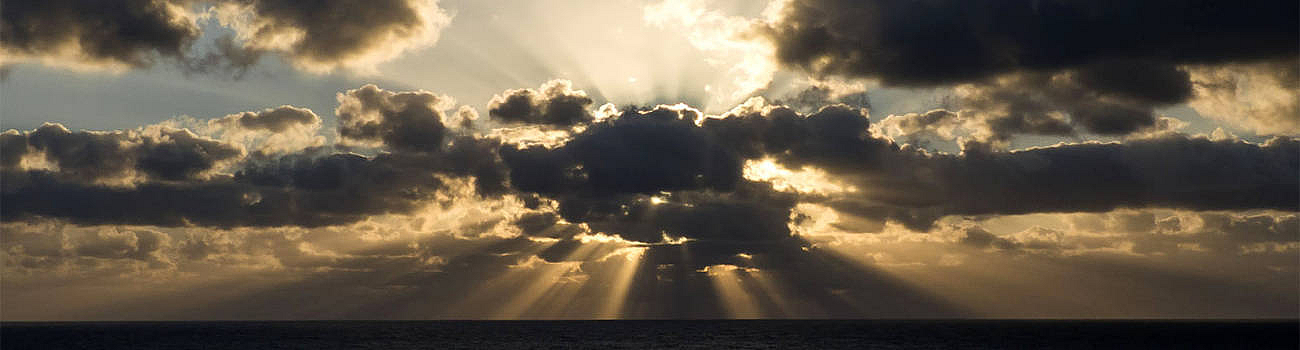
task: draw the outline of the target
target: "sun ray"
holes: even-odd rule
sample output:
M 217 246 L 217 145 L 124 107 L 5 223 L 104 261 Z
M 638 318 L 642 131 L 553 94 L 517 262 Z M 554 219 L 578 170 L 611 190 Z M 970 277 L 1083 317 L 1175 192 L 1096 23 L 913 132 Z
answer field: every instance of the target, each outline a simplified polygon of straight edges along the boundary
M 617 261 L 619 265 L 613 280 L 609 281 L 610 287 L 595 318 L 606 319 L 612 319 L 624 316 L 622 310 L 626 300 L 637 271 L 641 263 L 647 247 L 628 247 L 606 257 L 605 260 Z
M 744 268 L 733 265 L 710 265 L 703 270 L 718 293 L 719 302 L 724 306 L 728 314 L 728 318 L 739 319 L 751 319 L 764 317 L 757 297 L 745 289 L 739 275 Z

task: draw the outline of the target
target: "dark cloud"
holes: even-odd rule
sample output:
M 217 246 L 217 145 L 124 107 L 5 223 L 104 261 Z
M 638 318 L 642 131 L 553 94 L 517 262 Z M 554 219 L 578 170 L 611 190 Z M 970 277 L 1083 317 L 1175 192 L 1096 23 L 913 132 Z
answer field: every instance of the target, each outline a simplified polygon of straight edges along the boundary
M 443 123 L 444 116 L 440 104 L 444 98 L 425 91 L 411 92 L 393 92 L 383 90 L 374 85 L 368 85 L 338 94 L 339 106 L 335 112 L 340 120 L 339 132 L 343 139 L 367 142 L 381 142 L 384 146 L 395 150 L 425 152 L 438 150 L 445 146 L 444 139 L 448 129 Z
M 791 234 L 787 224 L 791 218 L 791 212 L 796 203 L 797 196 L 772 190 L 770 185 L 745 182 L 730 192 L 706 191 L 679 192 L 657 199 L 642 196 L 606 198 L 602 201 L 575 199 L 561 199 L 561 212 L 569 205 L 587 205 L 576 219 L 586 223 L 595 231 L 619 234 L 626 239 L 644 242 L 658 242 L 664 240 L 664 236 L 693 239 L 699 242 L 730 242 L 739 247 L 749 244 L 778 242 L 790 239 Z M 746 251 L 734 250 L 722 255 L 732 255 Z
M 73 132 L 53 124 L 28 133 L 5 132 L 4 143 L 27 146 L 5 148 L 4 217 L 7 221 L 39 216 L 60 217 L 80 223 L 233 226 L 321 226 L 354 222 L 371 215 L 408 212 L 435 200 L 451 179 L 469 179 L 479 195 L 517 194 L 534 213 L 512 219 L 524 235 L 567 239 L 578 233 L 576 225 L 646 243 L 660 242 L 666 234 L 724 247 L 721 242 L 784 242 L 789 236 L 793 209 L 799 201 L 819 203 L 869 222 L 894 221 L 922 231 L 944 216 L 1109 211 L 1119 208 L 1176 208 L 1196 210 L 1297 209 L 1300 142 L 1286 137 L 1259 144 L 1170 133 L 1118 143 L 1078 143 L 1009 152 L 971 145 L 960 155 L 927 153 L 874 135 L 864 111 L 837 104 L 806 115 L 784 107 L 743 107 L 719 118 L 704 118 L 694 109 L 670 107 L 629 111 L 589 125 L 561 145 L 522 147 L 443 126 L 443 98 L 428 92 L 390 92 L 370 85 L 339 94 L 340 133 L 344 140 L 368 142 L 379 147 L 379 154 L 370 157 L 313 147 L 288 155 L 249 157 L 223 174 L 214 174 L 216 164 L 239 159 L 237 148 L 176 129 L 150 128 L 151 132 Z M 844 194 L 801 196 L 774 190 L 771 185 L 742 178 L 744 161 L 766 158 L 793 170 L 811 166 L 863 190 Z M 273 129 L 314 118 L 308 111 L 283 108 L 226 117 L 233 123 Z M 16 159 L 42 153 L 55 170 L 26 169 Z M 952 113 L 940 110 L 913 117 L 916 124 L 946 123 Z M 134 172 L 141 175 L 126 188 L 106 187 L 102 183 Z M 718 249 L 735 255 L 750 248 Z M 799 247 L 799 241 L 776 244 Z
M 959 240 L 960 243 L 978 248 L 996 248 L 1002 250 L 1013 250 L 1019 248 L 1019 243 L 993 234 L 982 228 L 977 227 L 967 227 L 962 230 L 964 234 Z
M 388 0 L 359 3 L 348 1 L 322 1 L 309 4 L 279 0 L 165 0 L 93 1 L 58 0 L 7 4 L 3 9 L 0 35 L 3 51 L 11 58 L 87 66 L 124 65 L 136 68 L 151 66 L 163 58 L 170 59 L 189 72 L 229 72 L 241 76 L 267 52 L 280 53 L 300 68 L 321 72 L 347 67 L 367 68 L 409 50 L 432 44 L 451 19 L 433 0 Z M 195 55 L 190 49 L 202 34 L 193 11 L 195 6 L 213 10 L 222 25 L 230 25 L 242 42 L 229 35 L 215 39 L 212 46 Z
M 550 212 L 536 212 L 525 214 L 516 219 L 513 223 L 520 231 L 523 235 L 535 237 L 560 238 L 572 238 L 574 235 L 585 232 L 580 226 L 561 221 L 560 215 Z
M 243 44 L 248 48 L 281 52 L 295 63 L 310 70 L 324 71 L 360 64 L 370 64 L 389 59 L 403 51 L 432 43 L 451 18 L 437 6 L 436 0 L 384 0 L 361 3 L 350 1 L 320 1 L 309 4 L 290 0 L 222 0 L 221 4 L 236 5 L 234 17 L 247 16 L 246 23 L 234 27 L 249 39 Z
M 564 127 L 587 123 L 594 118 L 589 109 L 593 102 L 582 90 L 575 91 L 571 89 L 571 83 L 564 80 L 553 80 L 543 85 L 540 91 L 532 89 L 507 90 L 503 95 L 494 96 L 489 103 L 489 116 L 502 122 L 540 124 L 558 127 Z
M 863 110 L 851 108 L 845 105 L 831 105 L 805 116 L 784 107 L 778 107 L 762 111 L 746 111 L 728 114 L 723 119 L 705 119 L 702 127 L 730 149 L 746 158 L 772 156 L 793 169 L 809 165 L 836 171 L 847 171 L 879 168 L 883 166 L 884 157 L 897 151 L 898 147 L 888 141 L 871 136 L 869 128 L 869 121 Z
M 62 178 L 80 181 L 101 181 L 110 182 L 127 180 L 137 172 L 156 180 L 180 181 L 194 179 L 215 168 L 218 163 L 236 159 L 242 156 L 242 150 L 238 147 L 215 140 L 198 136 L 186 130 L 163 127 L 137 131 L 98 132 L 86 131 L 73 132 L 61 125 L 48 123 L 33 131 L 24 133 L 7 132 L 4 137 L 7 146 L 15 146 L 5 154 L 6 168 L 14 168 L 18 159 L 26 154 L 40 154 L 51 164 L 57 167 L 55 174 Z
M 501 150 L 502 157 L 511 170 L 511 182 L 516 189 L 546 194 L 570 193 L 599 196 L 713 188 L 724 189 L 734 185 L 740 178 L 741 162 L 694 124 L 699 115 L 694 110 L 675 110 L 661 107 L 650 111 L 642 112 L 631 111 L 610 120 L 595 124 L 578 134 L 562 147 L 548 149 L 538 146 L 521 149 L 507 146 Z
M 933 169 L 938 179 L 931 188 L 946 192 L 951 201 L 943 205 L 965 214 L 1004 214 L 1038 212 L 1106 211 L 1119 207 L 1163 207 L 1212 210 L 1264 208 L 1284 210 L 1293 210 L 1300 206 L 1292 192 L 1300 191 L 1300 162 L 1293 157 L 1300 149 L 1300 143 L 1292 139 L 1275 139 L 1264 145 L 1256 145 L 1234 140 L 1215 141 L 1199 137 L 1169 135 L 1164 137 L 1132 141 L 1124 144 L 1078 144 L 1006 153 L 933 158 L 937 167 Z
M 1054 135 L 1072 135 L 1076 125 L 1096 134 L 1127 134 L 1154 127 L 1158 121 L 1154 111 L 1157 107 L 1182 101 L 1190 96 L 1191 86 L 1187 73 L 1171 67 L 1144 67 L 1140 65 L 1116 63 L 1119 68 L 1095 67 L 1071 73 L 1054 75 L 1033 73 L 1012 74 L 991 83 L 976 84 L 959 93 L 958 103 L 963 110 L 969 110 L 986 130 L 989 138 L 995 141 L 1005 141 L 1018 134 Z M 1165 75 L 1165 81 L 1154 81 L 1143 75 Z
M 556 200 L 556 215 L 529 215 L 516 223 L 527 235 L 553 235 L 566 229 L 554 223 L 561 219 L 573 223 L 585 223 L 593 231 L 619 235 L 625 239 L 648 243 L 681 238 L 689 239 L 699 267 L 734 260 L 739 253 L 756 253 L 757 248 L 778 247 L 797 250 L 803 243 L 792 237 L 787 224 L 797 196 L 775 191 L 768 185 L 741 180 L 742 158 L 696 123 L 698 112 L 660 107 L 649 111 L 632 111 L 592 125 L 562 146 L 552 149 L 537 146 L 521 149 L 508 146 L 501 149 L 501 157 L 510 169 L 511 186 L 520 191 L 537 193 Z
M 378 142 L 385 152 L 369 157 L 314 147 L 279 156 L 260 154 L 242 159 L 243 153 L 239 148 L 180 129 L 149 127 L 139 131 L 73 132 L 57 124 L 47 124 L 32 132 L 6 131 L 3 142 L 27 147 L 5 147 L 3 194 L 5 221 L 55 216 L 81 224 L 133 224 L 167 226 L 195 225 L 221 227 L 256 226 L 325 226 L 355 222 L 376 214 L 409 212 L 432 201 L 438 192 L 449 189 L 448 179 L 468 179 L 478 194 L 487 196 L 505 193 L 506 172 L 496 153 L 501 146 L 498 140 L 452 133 L 442 125 L 437 96 L 424 92 L 389 92 L 370 86 L 340 94 L 340 129 L 347 138 Z M 287 107 L 239 114 L 216 120 L 218 124 L 231 124 L 247 129 L 277 130 L 320 121 L 310 110 Z M 18 160 L 40 153 L 55 169 L 25 168 Z M 218 163 L 238 163 L 225 174 L 212 174 Z
M 212 169 L 219 162 L 236 158 L 242 154 L 242 150 L 216 140 L 199 137 L 184 129 L 174 130 L 162 130 L 158 138 L 145 137 L 137 148 L 138 156 L 136 160 L 136 168 L 156 179 L 179 181 L 196 178 L 204 172 Z
M 1293 156 L 1300 151 L 1300 143 L 1291 138 L 1276 138 L 1261 146 L 1230 139 L 1218 140 L 1174 134 L 1120 143 L 1087 143 L 1038 148 L 1013 152 L 994 152 L 988 149 L 968 148 L 963 155 L 930 154 L 902 148 L 871 135 L 865 116 L 851 110 L 829 107 L 804 118 L 784 108 L 770 108 L 760 113 L 734 114 L 722 119 L 709 119 L 702 125 L 724 145 L 747 158 L 770 156 L 789 167 L 813 166 L 858 183 L 858 188 L 873 189 L 859 197 L 847 196 L 832 197 L 828 203 L 839 210 L 874 218 L 891 218 L 918 229 L 927 229 L 934 219 L 947 215 L 1016 214 L 1040 212 L 1098 212 L 1123 207 L 1161 207 L 1203 210 L 1238 210 L 1260 208 L 1295 210 L 1300 204 L 1292 194 L 1300 191 L 1300 162 Z
M 1260 1 L 1246 3 L 1208 0 L 1192 1 L 1095 2 L 1091 1 L 1013 1 L 993 3 L 958 1 L 896 1 L 800 0 L 787 3 L 778 20 L 765 31 L 777 46 L 776 57 L 783 63 L 808 68 L 818 73 L 880 78 L 888 84 L 927 85 L 975 81 L 1009 72 L 1026 71 L 1052 71 L 1074 68 L 1119 57 L 1147 60 L 1161 64 L 1213 63 L 1274 57 L 1292 57 L 1300 51 L 1294 26 L 1300 7 L 1294 1 Z M 1137 95 L 1166 98 L 1172 95 L 1143 92 Z M 1110 86 L 1104 81 L 1093 81 L 1101 87 Z M 1137 89 L 1141 86 L 1129 85 L 1120 89 Z
M 72 0 L 6 2 L 0 13 L 0 45 L 7 56 L 55 57 L 75 63 L 88 64 L 121 64 L 137 67 L 152 65 L 159 57 L 181 58 L 200 34 L 196 24 L 177 15 L 177 11 L 182 4 L 166 0 L 87 1 Z
M 0 134 L 0 168 L 5 169 L 18 167 L 22 161 L 22 159 L 28 152 L 27 138 L 25 134 L 21 133 L 16 130 L 8 130 Z
M 78 224 L 133 224 L 137 225 L 237 227 L 242 226 L 292 226 L 315 227 L 352 223 L 374 215 L 389 213 L 405 213 L 428 204 L 447 184 L 434 175 L 458 177 L 476 176 L 475 186 L 481 194 L 499 193 L 501 184 L 492 180 L 494 168 L 493 159 L 478 156 L 491 156 L 496 144 L 479 146 L 477 156 L 449 153 L 405 155 L 387 154 L 369 158 L 353 154 L 331 154 L 323 156 L 297 154 L 245 166 L 232 176 L 221 176 L 206 180 L 175 183 L 145 182 L 129 188 L 106 187 L 63 178 L 45 170 L 5 171 L 3 195 L 5 221 L 45 216 L 63 218 Z
M 762 31 L 776 44 L 776 59 L 786 64 L 806 68 L 818 74 L 876 78 L 893 85 L 928 86 L 970 83 L 960 107 L 978 113 L 994 141 L 1003 141 L 1016 134 L 1069 135 L 1076 125 L 1097 134 L 1127 134 L 1154 127 L 1158 118 L 1152 113 L 1155 108 L 1185 102 L 1193 96 L 1191 75 L 1181 66 L 1191 64 L 1218 64 L 1280 59 L 1292 64 L 1300 48 L 1295 24 L 1300 7 L 1291 1 L 1262 1 L 1246 3 L 1218 1 L 1146 1 L 1138 3 L 1073 1 L 1012 1 L 993 4 L 961 1 L 872 1 L 802 0 L 787 3 L 779 19 Z
M 210 125 L 234 126 L 249 130 L 262 130 L 277 133 L 282 132 L 299 125 L 316 125 L 322 121 L 312 110 L 285 105 L 272 109 L 267 109 L 257 112 L 244 112 L 209 121 Z

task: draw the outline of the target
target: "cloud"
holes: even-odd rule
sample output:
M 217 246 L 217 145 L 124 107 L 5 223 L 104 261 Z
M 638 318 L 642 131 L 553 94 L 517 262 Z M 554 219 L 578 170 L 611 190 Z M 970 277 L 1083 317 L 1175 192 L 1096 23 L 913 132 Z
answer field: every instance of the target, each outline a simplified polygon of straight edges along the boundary
M 405 52 L 431 45 L 438 39 L 440 31 L 450 23 L 452 17 L 439 7 L 436 0 L 386 0 L 361 3 L 349 1 L 326 1 L 309 4 L 284 0 L 230 0 L 218 2 L 216 14 L 221 23 L 234 29 L 244 48 L 281 53 L 298 68 L 315 72 L 326 72 L 342 68 L 373 70 L 375 64 L 392 59 Z
M 870 97 L 863 86 L 856 86 L 845 84 L 822 83 L 814 82 L 813 84 L 797 91 L 792 92 L 780 98 L 771 100 L 772 105 L 784 105 L 802 113 L 814 112 L 824 106 L 835 104 L 844 104 L 854 108 L 860 108 L 871 109 Z
M 951 140 L 961 137 L 1005 147 L 1013 137 L 1021 135 L 1075 136 L 1084 131 L 1105 135 L 1126 135 L 1158 132 L 1172 128 L 1170 118 L 1156 115 L 1155 109 L 1184 101 L 1192 95 L 1192 87 L 1188 73 L 1173 66 L 1155 66 L 1138 62 L 1109 62 L 1101 64 L 1093 64 L 1076 70 L 1051 74 L 1037 73 L 1010 73 L 988 81 L 955 86 L 954 112 L 944 109 L 933 110 L 925 114 L 907 114 L 888 117 L 880 123 L 880 132 L 914 144 L 929 137 Z
M 191 14 L 187 14 L 181 3 L 167 0 L 132 0 L 115 2 L 99 1 L 53 0 L 49 1 L 6 3 L 2 13 L 3 22 L 0 26 L 0 51 L 10 63 L 34 60 L 57 66 L 120 69 L 150 66 L 161 58 L 183 58 L 188 48 L 200 37 L 200 31 Z
M 961 119 L 947 110 L 890 118 L 874 129 L 863 110 L 835 104 L 807 114 L 754 99 L 721 116 L 708 116 L 684 105 L 628 110 L 566 132 L 556 145 L 520 144 L 447 124 L 450 99 L 425 91 L 387 91 L 370 84 L 338 94 L 340 140 L 373 148 L 355 148 L 367 156 L 320 145 L 246 156 L 232 143 L 200 137 L 180 128 L 152 127 L 139 131 L 73 132 L 52 123 L 32 132 L 5 132 L 4 217 L 7 221 L 53 216 L 81 224 L 128 224 L 170 226 L 326 226 L 353 223 L 374 215 L 409 213 L 434 203 L 505 195 L 521 199 L 531 214 L 510 216 L 518 231 L 528 236 L 568 239 L 582 232 L 604 233 L 647 244 L 686 237 L 730 255 L 749 248 L 716 248 L 732 243 L 799 247 L 803 243 L 788 240 L 795 206 L 811 202 L 872 223 L 893 222 L 925 231 L 943 217 L 1065 212 L 1103 212 L 1121 208 L 1168 208 L 1198 210 L 1293 210 L 1299 206 L 1292 193 L 1300 192 L 1297 139 L 1280 137 L 1259 145 L 1228 137 L 1210 138 L 1168 132 L 1112 143 L 1086 142 L 1010 151 L 968 145 L 961 154 L 931 153 L 878 136 L 879 129 L 921 130 Z M 263 133 L 315 126 L 319 118 L 306 109 L 282 107 L 221 117 L 208 124 Z M 843 186 L 831 192 L 800 192 L 743 176 L 746 163 L 767 162 L 775 169 L 807 170 Z M 710 220 L 745 229 L 745 236 L 704 223 Z M 557 91 L 571 91 L 566 84 L 556 84 Z
M 1096 134 L 1125 135 L 1156 125 L 1155 107 L 1171 103 L 1158 100 L 1169 96 L 1144 96 L 1143 93 L 1159 93 L 1154 91 L 1128 91 L 1116 88 L 1115 94 L 1108 94 L 1089 84 L 1104 86 L 1128 86 L 1106 80 L 1119 78 L 1091 76 L 1084 71 L 1054 75 L 1036 74 L 1014 74 L 1000 78 L 992 83 L 962 85 L 957 88 L 958 105 L 981 125 L 983 139 L 1005 142 L 1013 136 L 1022 134 L 1055 135 L 1060 136 L 1074 134 L 1076 125 Z M 1190 95 L 1190 84 L 1186 79 L 1187 74 L 1170 68 L 1168 75 L 1181 76 L 1181 80 L 1175 79 L 1163 85 L 1184 85 L 1186 95 Z M 1103 67 L 1104 74 L 1131 75 L 1121 70 L 1110 71 Z M 1102 82 L 1087 82 L 1095 79 Z
M 504 123 L 519 123 L 540 124 L 555 127 L 566 127 L 590 122 L 595 118 L 589 109 L 593 102 L 583 90 L 572 90 L 571 82 L 566 80 L 552 80 L 542 85 L 540 90 L 528 89 L 509 90 L 500 95 L 495 95 L 489 103 L 489 117 Z
M 999 237 L 977 226 L 963 228 L 964 234 L 959 240 L 959 243 L 979 248 L 996 248 L 1002 250 L 1013 250 L 1019 248 L 1019 243 L 1006 238 Z
M 6 221 L 50 217 L 63 218 L 78 224 L 131 224 L 165 226 L 326 226 L 355 222 L 377 214 L 406 213 L 423 206 L 456 187 L 472 188 L 469 192 L 491 197 L 505 192 L 505 171 L 496 154 L 501 143 L 494 139 L 471 136 L 442 126 L 441 98 L 426 92 L 389 92 L 370 85 L 339 95 L 340 128 L 343 137 L 371 142 L 385 152 L 369 157 L 318 146 L 271 153 L 260 152 L 249 157 L 235 144 L 198 136 L 187 130 L 155 125 L 137 130 L 102 132 L 89 131 L 73 132 L 59 124 L 47 124 L 31 132 L 7 131 L 2 135 L 6 146 L 4 157 L 3 216 Z M 207 126 L 249 132 L 280 134 L 293 130 L 315 132 L 320 119 L 309 110 L 285 106 L 273 109 L 232 115 L 214 120 Z
M 1283 88 L 1263 77 L 1244 89 L 1232 88 L 1242 75 L 1218 71 L 1222 65 L 1276 60 L 1291 68 L 1299 51 L 1293 24 L 1298 5 L 1287 1 L 1266 1 L 1249 3 L 1164 1 L 1132 3 L 1097 3 L 1062 1 L 1015 1 L 993 4 L 958 1 L 878 1 L 798 0 L 786 2 L 777 16 L 758 31 L 774 43 L 777 61 L 823 76 L 876 79 L 893 86 L 958 86 L 958 107 L 986 126 L 986 139 L 1002 142 L 1017 134 L 1071 135 L 1077 126 L 1095 134 L 1126 135 L 1158 126 L 1154 109 L 1186 102 L 1193 98 L 1193 81 L 1197 81 L 1195 105 L 1197 109 L 1269 135 L 1285 132 L 1296 113 L 1287 114 L 1294 88 Z
M 206 175 L 220 164 L 243 156 L 243 150 L 233 145 L 195 135 L 188 130 L 165 127 L 152 127 L 135 130 L 108 132 L 80 131 L 74 132 L 59 124 L 47 123 L 35 130 L 21 133 L 11 132 L 5 133 L 6 144 L 17 146 L 5 153 L 5 169 L 17 168 L 26 157 L 34 157 L 33 161 L 44 161 L 56 167 L 53 174 L 60 178 L 87 182 L 128 184 L 137 181 L 136 177 L 140 176 L 150 180 L 179 181 L 198 179 Z
M 7 263 L 15 263 L 21 269 L 51 269 L 65 264 L 81 266 L 81 269 L 91 269 L 104 265 L 112 266 L 114 261 L 119 264 L 127 260 L 130 265 L 139 262 L 148 267 L 165 268 L 174 266 L 174 260 L 165 253 L 172 247 L 171 236 L 155 230 L 138 228 L 110 227 L 82 228 L 44 222 L 21 225 L 5 225 L 6 240 L 1 244 L 8 253 Z
M 1297 5 L 1289 1 L 1266 1 L 1249 3 L 1164 1 L 1129 3 L 1105 3 L 1054 1 L 1016 1 L 994 4 L 959 1 L 882 1 L 798 0 L 785 3 L 778 18 L 764 32 L 776 44 L 776 57 L 785 64 L 807 68 L 816 73 L 878 78 L 892 85 L 931 85 L 976 81 L 1010 72 L 1072 69 L 1120 56 L 1163 64 L 1213 63 L 1274 57 L 1293 57 L 1299 50 L 1293 26 Z M 1125 84 L 1125 89 L 1139 87 Z
M 312 110 L 285 105 L 272 109 L 268 109 L 258 112 L 244 112 L 209 121 L 208 125 L 220 125 L 230 127 L 237 127 L 250 130 L 262 130 L 274 133 L 284 132 L 298 126 L 319 124 L 321 120 Z
M 264 157 L 293 152 L 312 147 L 322 146 L 326 141 L 319 133 L 322 119 L 309 109 L 285 105 L 275 108 L 233 114 L 207 121 L 206 128 L 203 132 L 216 135 L 221 139 L 233 143 L 243 145 L 245 149 L 254 150 L 253 156 Z
M 340 123 L 339 131 L 343 140 L 372 144 L 377 142 L 388 148 L 405 151 L 434 151 L 443 147 L 447 128 L 443 122 L 445 117 L 443 110 L 449 108 L 451 103 L 450 98 L 436 95 L 427 91 L 405 92 L 395 92 L 383 90 L 372 84 L 368 84 L 358 89 L 354 89 L 338 94 L 339 107 L 335 111 Z
M 1195 96 L 1188 104 L 1200 114 L 1222 121 L 1235 128 L 1251 131 L 1260 135 L 1300 135 L 1300 104 L 1294 96 L 1300 95 L 1300 67 L 1291 59 L 1272 62 L 1218 66 L 1192 66 L 1187 68 L 1194 84 Z
M 640 194 L 707 188 L 728 188 L 740 179 L 741 162 L 694 124 L 701 114 L 694 109 L 677 109 L 661 106 L 646 112 L 629 111 L 618 117 L 592 125 L 559 148 L 549 149 L 539 146 L 524 148 L 502 148 L 501 155 L 511 170 L 511 184 L 517 189 L 545 194 L 588 193 L 593 195 Z
M 1095 212 L 1127 207 L 1139 208 L 1156 207 L 1201 210 L 1241 210 L 1258 208 L 1293 210 L 1300 205 L 1290 193 L 1300 191 L 1296 169 L 1300 167 L 1290 156 L 1299 151 L 1300 143 L 1292 139 L 1275 139 L 1261 146 L 1234 140 L 1213 141 L 1205 138 L 1174 134 L 1120 144 L 1085 143 L 988 154 L 969 152 L 963 156 L 940 155 L 893 162 L 892 169 L 879 169 L 863 173 L 860 188 L 892 187 L 908 189 L 904 191 L 882 191 L 860 198 L 844 198 L 838 202 L 841 208 L 850 208 L 861 215 L 891 217 L 917 228 L 925 228 L 935 218 L 945 215 L 996 215 L 1050 212 Z
M 942 109 L 936 109 L 923 113 L 910 113 L 899 115 L 889 115 L 872 126 L 872 132 L 892 138 L 898 142 L 916 144 L 921 143 L 926 136 L 935 137 L 946 140 L 952 140 L 958 137 L 956 130 L 964 125 L 964 121 L 957 113 Z
M 394 0 L 374 1 L 363 4 L 347 1 L 328 1 L 309 4 L 293 1 L 271 0 L 134 0 L 118 2 L 56 0 L 37 3 L 9 4 L 3 10 L 3 43 L 0 47 L 8 62 L 38 61 L 48 65 L 88 69 L 120 70 L 148 67 L 166 59 L 191 72 L 231 71 L 240 76 L 266 52 L 281 54 L 299 69 L 320 73 L 343 69 L 373 71 L 376 64 L 393 59 L 403 53 L 432 45 L 452 18 L 433 0 Z M 206 19 L 213 13 L 219 24 L 234 31 L 235 35 L 215 38 L 212 47 L 196 54 L 190 50 L 204 35 L 200 21 Z M 204 9 L 200 14 L 190 12 L 193 7 Z
M 1177 134 L 1163 134 L 1121 143 L 1076 143 L 1009 152 L 970 148 L 962 155 L 931 154 L 911 148 L 903 148 L 872 134 L 866 117 L 855 110 L 832 106 L 805 117 L 781 107 L 751 108 L 733 111 L 720 119 L 708 118 L 701 126 L 739 156 L 750 158 L 770 156 L 792 169 L 811 165 L 852 183 L 863 192 L 829 198 L 830 204 L 839 210 L 875 218 L 890 218 L 921 229 L 944 215 L 1016 214 L 1038 212 L 1083 212 L 1106 211 L 1121 207 L 1161 207 L 1206 210 L 1234 210 L 1260 208 L 1290 210 L 1300 206 L 1290 193 L 1300 191 L 1300 166 L 1293 156 L 1300 146 L 1293 138 L 1276 138 L 1264 144 L 1251 144 L 1233 138 L 1215 139 Z

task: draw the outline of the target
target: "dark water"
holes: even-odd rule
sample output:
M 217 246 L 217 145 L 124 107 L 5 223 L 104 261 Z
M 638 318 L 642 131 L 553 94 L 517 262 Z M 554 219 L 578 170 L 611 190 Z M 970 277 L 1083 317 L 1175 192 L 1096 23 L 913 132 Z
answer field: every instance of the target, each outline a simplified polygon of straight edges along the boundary
M 152 322 L 0 323 L 0 343 L 4 349 L 444 349 L 635 348 L 762 349 L 911 348 L 1012 348 L 1075 348 L 1100 349 L 1131 348 L 1300 349 L 1300 321 L 1104 321 L 982 320 L 945 321 L 823 320 L 767 320 L 697 321 L 364 321 L 260 322 Z

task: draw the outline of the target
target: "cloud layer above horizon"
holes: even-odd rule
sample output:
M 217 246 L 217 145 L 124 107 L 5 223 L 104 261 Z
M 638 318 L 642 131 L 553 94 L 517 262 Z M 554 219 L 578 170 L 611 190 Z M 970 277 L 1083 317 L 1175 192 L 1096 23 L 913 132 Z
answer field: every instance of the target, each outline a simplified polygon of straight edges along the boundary
M 768 48 L 766 63 L 813 82 L 791 89 L 751 59 L 735 61 L 734 71 L 752 76 L 734 88 L 748 98 L 723 112 L 711 113 L 687 104 L 619 105 L 564 79 L 506 88 L 489 100 L 465 104 L 439 92 L 367 84 L 338 87 L 333 111 L 280 103 L 201 119 L 185 118 L 120 130 L 81 130 L 58 123 L 0 133 L 0 189 L 5 319 L 813 317 L 1287 317 L 1295 314 L 1300 228 L 1300 115 L 1295 97 L 1300 88 L 1296 2 L 1159 1 L 1130 4 L 1064 1 L 962 2 L 792 0 L 772 3 L 758 19 L 711 14 L 683 25 L 696 41 L 745 42 L 738 51 Z M 434 42 L 454 18 L 435 1 L 324 2 L 140 0 L 111 5 L 73 0 L 4 6 L 3 63 L 37 61 L 50 66 L 142 70 L 160 62 L 174 62 L 189 72 L 254 66 L 269 53 L 306 72 L 363 71 Z M 868 94 L 876 87 L 945 89 L 948 100 L 907 113 L 873 116 Z M 1213 121 L 1257 137 L 1181 131 L 1188 123 L 1166 111 L 1186 107 Z M 670 1 L 646 7 L 656 25 L 697 5 Z M 230 32 L 207 50 L 194 46 L 214 24 Z M 27 307 L 44 295 L 74 302 L 48 309 Z M 728 36 L 699 32 L 707 23 L 727 23 Z M 1016 140 L 1049 139 L 1033 147 L 1015 147 Z M 124 297 L 87 297 L 97 289 Z

